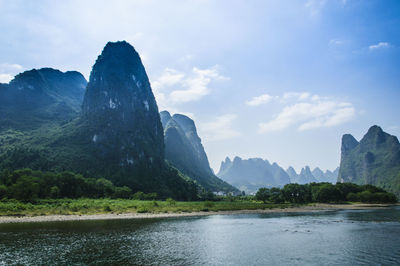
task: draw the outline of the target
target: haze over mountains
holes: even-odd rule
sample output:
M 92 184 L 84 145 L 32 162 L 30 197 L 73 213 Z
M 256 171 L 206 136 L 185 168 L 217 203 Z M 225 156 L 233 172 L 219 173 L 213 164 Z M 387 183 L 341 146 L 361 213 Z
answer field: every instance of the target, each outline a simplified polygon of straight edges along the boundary
M 0 84 L 0 130 L 14 129 L 23 130 L 30 130 L 35 129 L 47 123 L 59 122 L 74 118 L 80 111 L 87 83 L 83 75 L 75 71 L 62 72 L 51 68 L 43 68 L 37 70 L 35 69 L 18 74 L 9 84 Z
M 333 172 L 327 170 L 325 173 L 317 167 L 311 172 L 310 168 L 307 166 L 301 170 L 300 174 L 297 174 L 293 167 L 289 167 L 286 171 L 275 162 L 271 164 L 268 160 L 264 160 L 260 158 L 255 158 L 243 159 L 239 157 L 235 157 L 232 161 L 228 156 L 221 164 L 220 169 L 217 176 L 229 183 L 248 193 L 255 193 L 260 187 L 281 187 L 289 183 L 295 183 L 304 184 L 314 182 L 325 182 L 336 183 L 338 168 Z
M 212 191 L 217 192 L 221 191 L 238 193 L 240 191 L 220 179 L 215 175 L 210 167 L 209 162 L 200 138 L 197 133 L 196 127 L 194 121 L 185 115 L 179 114 L 174 114 L 172 117 L 169 112 L 163 110 L 160 114 L 162 124 L 164 128 L 165 156 L 166 160 L 170 162 L 174 166 L 183 173 L 189 176 L 195 180 L 205 188 Z

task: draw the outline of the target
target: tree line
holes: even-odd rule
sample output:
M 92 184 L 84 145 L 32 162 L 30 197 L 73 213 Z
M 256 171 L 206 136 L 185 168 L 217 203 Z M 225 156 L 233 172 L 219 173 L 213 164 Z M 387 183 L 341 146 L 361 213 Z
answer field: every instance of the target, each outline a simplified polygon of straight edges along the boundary
M 359 185 L 351 183 L 339 183 L 335 184 L 327 183 L 311 183 L 302 185 L 298 184 L 287 184 L 282 189 L 278 188 L 260 188 L 255 195 L 256 199 L 264 202 L 281 203 L 285 202 L 296 203 L 310 203 L 314 202 L 321 203 L 335 203 L 351 201 L 349 202 L 376 203 L 394 203 L 398 201 L 395 195 L 373 185 Z
M 39 199 L 49 199 L 68 198 L 72 199 L 81 198 L 116 198 L 142 200 L 166 199 L 157 193 L 145 193 L 141 191 L 134 191 L 128 186 L 115 186 L 112 181 L 104 178 L 87 178 L 79 174 L 71 172 L 64 172 L 58 173 L 27 169 L 20 169 L 14 171 L 6 170 L 0 171 L 0 199 L 14 199 L 26 202 L 34 202 Z M 216 196 L 213 192 L 203 189 L 205 188 L 196 188 L 191 195 L 189 200 L 216 200 Z M 181 200 L 180 196 L 175 194 L 177 200 Z
M 102 198 L 106 197 L 115 198 L 130 198 L 135 197 L 139 199 L 155 199 L 157 196 L 156 192 L 147 194 L 140 192 L 133 194 L 131 188 L 124 186 L 120 187 L 115 185 L 110 181 L 104 178 L 97 179 L 93 178 L 86 178 L 81 175 L 70 172 L 65 172 L 59 173 L 36 171 L 29 169 L 22 169 L 13 171 L 3 170 L 0 174 L 0 199 L 7 198 L 28 202 L 32 202 L 38 199 L 77 198 L 85 197 L 90 198 Z

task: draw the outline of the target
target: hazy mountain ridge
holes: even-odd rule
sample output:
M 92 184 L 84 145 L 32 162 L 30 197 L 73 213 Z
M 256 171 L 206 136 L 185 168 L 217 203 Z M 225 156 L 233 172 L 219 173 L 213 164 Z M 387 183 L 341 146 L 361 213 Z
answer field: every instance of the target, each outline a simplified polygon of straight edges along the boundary
M 385 132 L 378 126 L 374 125 L 368 131 L 359 142 L 351 134 L 346 134 L 342 136 L 341 159 L 338 182 L 351 182 L 359 184 L 371 184 L 381 187 L 386 190 L 394 193 L 400 196 L 400 144 L 396 136 L 391 135 Z
M 229 183 L 248 193 L 253 193 L 262 187 L 280 187 L 286 184 L 291 183 L 305 184 L 315 182 L 325 182 L 336 183 L 339 167 L 333 171 L 327 170 L 324 172 L 318 167 L 311 171 L 309 166 L 302 168 L 299 175 L 291 165 L 286 171 L 276 163 L 271 164 L 268 160 L 264 160 L 260 158 L 250 158 L 246 160 L 236 157 L 232 161 L 228 156 L 223 162 L 222 160 L 217 176 Z
M 81 73 L 74 71 L 61 72 L 61 71 L 49 68 L 43 68 L 38 70 L 34 69 L 18 74 L 9 84 L 0 84 L 0 130 L 5 130 L 9 129 L 18 130 L 29 130 L 36 129 L 48 123 L 58 123 L 69 120 L 76 117 L 80 111 L 82 102 L 84 95 L 87 82 Z
M 311 172 L 310 166 L 306 166 L 301 169 L 301 170 L 299 174 L 295 171 L 293 167 L 289 167 L 286 171 L 290 177 L 292 183 L 304 184 L 308 183 L 317 182 L 323 182 L 336 183 L 338 175 L 339 167 L 337 168 L 333 171 L 327 170 L 324 172 L 318 167 L 314 168 Z
M 264 187 L 282 186 L 290 182 L 288 174 L 276 163 L 271 164 L 266 160 L 258 158 L 242 159 L 236 156 L 233 161 L 228 157 L 223 161 L 221 163 L 220 169 L 217 175 L 219 177 L 225 181 L 237 187 L 241 190 L 247 193 L 255 193 L 259 188 Z
M 180 114 L 174 114 L 172 117 L 168 111 L 164 111 L 160 112 L 160 116 L 164 129 L 165 157 L 169 162 L 179 170 L 194 179 L 205 188 L 212 191 L 217 192 L 221 191 L 238 193 L 238 190 L 222 180 L 215 176 L 209 164 L 208 159 L 200 138 L 197 133 L 197 130 L 194 121 L 188 117 Z

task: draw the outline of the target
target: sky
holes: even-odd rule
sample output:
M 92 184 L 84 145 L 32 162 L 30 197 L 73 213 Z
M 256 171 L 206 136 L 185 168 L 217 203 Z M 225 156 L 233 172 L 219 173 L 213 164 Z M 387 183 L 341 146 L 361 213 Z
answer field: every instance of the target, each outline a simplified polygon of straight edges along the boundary
M 188 0 L 155 1 L 149 0 L 123 1 L 119 0 L 107 1 L 17 1 L 0 0 L 0 82 L 8 82 L 16 74 L 33 68 L 52 67 L 63 71 L 78 70 L 88 79 L 93 64 L 108 41 L 127 40 L 138 51 L 146 68 L 159 109 L 188 115 L 194 120 L 213 169 L 218 172 L 220 163 L 226 156 L 246 158 L 259 157 L 278 164 L 285 168 L 292 166 L 298 171 L 306 165 L 323 169 L 333 169 L 339 166 L 341 138 L 343 134 L 350 133 L 359 141 L 371 125 L 378 125 L 389 133 L 400 137 L 400 2 L 395 0 L 295 0 L 291 1 L 229 0 Z

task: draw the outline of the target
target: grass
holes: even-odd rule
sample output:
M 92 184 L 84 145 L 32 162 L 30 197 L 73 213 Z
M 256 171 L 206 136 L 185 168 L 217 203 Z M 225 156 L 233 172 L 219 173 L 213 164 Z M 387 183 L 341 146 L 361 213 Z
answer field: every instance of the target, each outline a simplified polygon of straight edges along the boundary
M 222 201 L 212 202 L 208 201 L 202 202 L 183 202 L 179 201 L 171 203 L 170 201 L 146 201 L 136 200 L 114 199 L 68 199 L 46 200 L 38 200 L 35 204 L 29 203 L 24 203 L 14 200 L 4 200 L 0 201 L 0 216 L 27 216 L 50 215 L 81 215 L 90 214 L 119 213 L 170 213 L 210 211 L 253 210 L 279 208 L 286 208 L 299 206 L 299 204 L 291 204 L 287 203 L 281 204 L 266 204 L 254 201 Z

